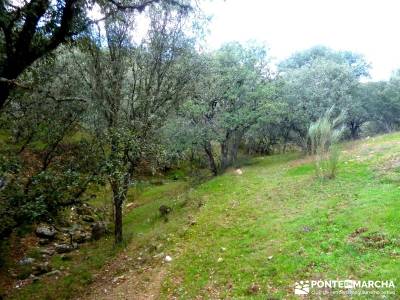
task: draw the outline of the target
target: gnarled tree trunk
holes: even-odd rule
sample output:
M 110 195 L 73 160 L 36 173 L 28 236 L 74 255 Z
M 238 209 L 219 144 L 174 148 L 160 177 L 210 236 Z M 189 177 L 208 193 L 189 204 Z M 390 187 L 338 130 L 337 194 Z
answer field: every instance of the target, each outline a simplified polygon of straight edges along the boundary
M 209 161 L 209 165 L 212 172 L 215 177 L 218 173 L 218 170 L 217 165 L 215 161 L 214 156 L 212 150 L 212 146 L 209 140 L 204 143 L 204 149 Z

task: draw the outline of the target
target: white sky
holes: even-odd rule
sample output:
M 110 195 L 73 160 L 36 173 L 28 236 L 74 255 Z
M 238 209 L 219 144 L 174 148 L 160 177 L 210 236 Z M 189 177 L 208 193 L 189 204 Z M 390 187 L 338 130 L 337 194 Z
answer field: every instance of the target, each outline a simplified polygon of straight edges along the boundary
M 400 0 L 225 0 L 209 0 L 201 5 L 205 12 L 213 16 L 212 22 L 209 26 L 210 34 L 207 41 L 210 48 L 215 49 L 225 42 L 235 40 L 243 42 L 251 39 L 255 39 L 266 43 L 270 49 L 270 54 L 278 60 L 283 59 L 296 51 L 322 44 L 337 50 L 346 49 L 364 54 L 368 62 L 372 64 L 371 75 L 373 80 L 388 79 L 394 69 L 400 68 Z

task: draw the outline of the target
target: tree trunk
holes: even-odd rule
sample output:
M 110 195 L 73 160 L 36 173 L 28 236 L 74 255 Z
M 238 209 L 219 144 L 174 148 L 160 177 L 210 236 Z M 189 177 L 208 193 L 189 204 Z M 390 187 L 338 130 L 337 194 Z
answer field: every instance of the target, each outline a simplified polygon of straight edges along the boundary
M 7 99 L 8 99 L 10 92 L 10 88 L 9 83 L 5 82 L 0 82 L 0 111 L 1 111 L 5 104 Z
M 114 226 L 115 226 L 114 230 L 115 238 L 115 242 L 116 244 L 120 244 L 123 240 L 122 229 L 122 204 L 123 202 L 120 195 L 114 195 Z
M 229 153 L 230 151 L 229 164 L 231 165 L 236 162 L 239 148 L 240 144 L 242 140 L 243 134 L 240 132 L 239 132 L 234 135 L 234 136 L 232 144 Z
M 204 145 L 204 149 L 205 151 L 209 161 L 209 165 L 212 172 L 215 177 L 218 173 L 218 169 L 216 164 L 215 161 L 212 151 L 212 147 L 210 141 L 206 141 Z
M 229 163 L 228 152 L 228 141 L 225 140 L 225 141 L 221 143 L 221 169 L 224 170 L 228 167 Z
M 354 140 L 358 139 L 359 135 L 359 130 L 360 126 L 356 123 L 354 122 L 350 122 L 350 130 L 351 138 Z
M 229 166 L 229 144 L 231 136 L 231 133 L 229 129 L 226 133 L 225 138 L 223 142 L 221 142 L 221 169 L 224 170 Z

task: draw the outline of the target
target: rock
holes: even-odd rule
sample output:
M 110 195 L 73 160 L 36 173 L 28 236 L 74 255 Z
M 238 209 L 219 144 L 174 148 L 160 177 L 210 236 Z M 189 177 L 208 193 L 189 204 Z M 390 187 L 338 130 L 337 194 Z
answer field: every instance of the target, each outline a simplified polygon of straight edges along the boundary
M 273 258 L 273 256 L 268 256 L 268 260 L 272 260 Z
M 85 203 L 83 205 L 76 207 L 76 213 L 79 215 L 92 215 L 94 209 Z
M 92 224 L 92 230 L 91 232 L 93 239 L 97 240 L 102 237 L 102 236 L 106 234 L 107 230 L 105 222 L 104 222 L 99 221 Z
M 55 244 L 55 249 L 57 253 L 67 253 L 72 251 L 76 249 L 77 248 L 77 244 L 75 243 L 73 244 Z
M 95 221 L 95 220 L 92 216 L 88 215 L 83 215 L 82 218 L 83 221 L 91 223 Z
M 159 253 L 153 256 L 153 258 L 159 259 L 163 257 L 164 257 L 164 253 L 162 252 L 160 253 Z
M 32 267 L 33 275 L 39 275 L 50 272 L 52 269 L 49 263 L 50 262 L 43 262 L 45 263 L 40 263 L 35 265 Z
M 257 294 L 260 290 L 260 286 L 257 284 L 253 283 L 249 288 L 249 290 L 248 288 L 249 293 L 253 294 Z
M 56 231 L 54 227 L 48 224 L 42 223 L 38 225 L 35 232 L 38 237 L 48 239 L 53 239 L 57 232 Z
M 125 277 L 126 276 L 123 275 L 113 278 L 112 283 L 114 284 L 119 282 L 120 281 L 125 279 Z
M 242 175 L 243 173 L 244 172 L 240 169 L 236 169 L 235 172 L 237 175 Z
M 40 252 L 42 254 L 50 256 L 54 255 L 55 251 L 55 250 L 48 248 L 43 248 L 45 249 L 41 249 Z
M 164 259 L 166 263 L 167 262 L 171 262 L 172 261 L 172 257 L 171 257 L 168 255 L 164 257 L 166 258 Z
M 26 257 L 22 259 L 19 262 L 20 265 L 29 265 L 33 263 L 34 263 L 35 259 L 34 258 Z
M 192 217 L 194 216 L 190 216 L 188 217 L 189 221 L 189 225 L 193 226 L 197 224 L 196 220 Z
M 40 246 L 41 245 L 45 245 L 49 244 L 50 240 L 45 238 L 40 238 L 38 242 Z
M 31 282 L 35 282 L 39 281 L 40 278 L 32 274 L 28 277 L 33 281 Z
M 72 259 L 73 258 L 69 255 L 65 254 L 61 254 L 60 258 L 62 259 L 60 260 L 67 261 L 68 261 Z
M 70 228 L 68 227 L 61 227 L 60 230 L 62 233 L 69 233 L 70 232 Z
M 0 177 L 0 190 L 4 188 L 6 184 L 6 180 L 2 177 Z
M 80 231 L 75 231 L 72 235 L 72 241 L 78 243 L 83 243 L 91 238 L 88 238 L 87 237 L 87 233 Z M 90 236 L 91 237 L 91 235 L 89 232 Z
M 223 258 L 219 257 L 217 261 L 218 263 L 223 262 Z
M 159 207 L 159 211 L 162 217 L 163 216 L 169 214 L 172 210 L 172 208 L 168 206 L 164 205 L 162 205 Z
M 126 208 L 130 208 L 134 206 L 134 202 L 130 202 L 132 203 L 128 203 L 126 206 Z
M 164 205 L 161 205 L 159 208 L 160 216 L 163 217 L 165 222 L 169 221 L 168 220 L 168 216 L 172 210 L 172 208 L 168 206 Z
M 59 270 L 54 270 L 52 271 L 47 273 L 43 276 L 49 276 L 47 277 L 54 276 L 61 276 L 62 274 L 63 273 Z

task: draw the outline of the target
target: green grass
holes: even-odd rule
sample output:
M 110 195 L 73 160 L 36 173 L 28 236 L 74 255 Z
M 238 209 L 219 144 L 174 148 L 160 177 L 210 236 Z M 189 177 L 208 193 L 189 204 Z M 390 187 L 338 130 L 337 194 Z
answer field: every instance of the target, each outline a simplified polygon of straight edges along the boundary
M 196 190 L 196 196 L 205 199 L 206 203 L 197 217 L 197 226 L 190 229 L 175 249 L 178 257 L 170 270 L 163 287 L 163 298 L 167 299 L 173 296 L 183 299 L 192 299 L 199 295 L 206 298 L 264 299 L 268 296 L 280 299 L 294 298 L 293 287 L 295 281 L 317 279 L 394 280 L 398 285 L 400 277 L 398 270 L 400 227 L 399 229 L 400 189 L 398 184 L 383 180 L 390 172 L 378 172 L 379 165 L 398 151 L 399 133 L 376 138 L 353 145 L 357 150 L 353 153 L 347 153 L 342 159 L 336 179 L 322 181 L 315 178 L 312 163 L 293 167 L 286 160 L 287 156 L 276 156 L 263 159 L 256 159 L 257 163 L 245 168 L 242 176 L 227 174 L 205 183 Z M 363 237 L 372 236 L 377 232 L 385 235 L 388 241 L 382 249 L 364 242 Z M 351 240 L 350 235 L 360 227 L 366 227 L 368 231 Z M 260 287 L 260 291 L 254 294 L 248 290 L 254 283 Z M 359 156 L 359 161 L 353 161 L 355 156 Z
M 136 258 L 139 252 L 151 245 L 161 244 L 157 251 L 167 253 L 173 257 L 162 285 L 161 299 L 194 299 L 198 297 L 205 299 L 227 298 L 232 299 L 294 299 L 293 286 L 295 281 L 325 279 L 394 280 L 399 295 L 400 274 L 397 269 L 400 253 L 400 181 L 399 168 L 390 168 L 390 162 L 395 161 L 400 150 L 400 133 L 344 144 L 344 152 L 339 165 L 337 177 L 333 180 L 321 180 L 316 178 L 312 162 L 299 160 L 298 153 L 255 158 L 241 165 L 244 174 L 239 176 L 230 171 L 191 189 L 182 181 L 170 181 L 163 185 L 144 185 L 129 192 L 129 200 L 141 205 L 125 214 L 124 230 L 127 241 L 127 255 Z M 112 239 L 109 237 L 84 247 L 69 261 L 65 262 L 56 257 L 52 263 L 57 267 L 70 268 L 70 275 L 49 284 L 39 282 L 16 293 L 15 299 L 59 299 L 68 298 L 84 290 L 104 264 L 123 249 L 113 247 Z M 158 208 L 162 203 L 174 207 L 169 223 L 164 223 L 158 215 Z M 382 234 L 386 243 L 381 245 L 367 241 Z M 196 220 L 196 225 L 190 226 L 188 220 L 189 215 Z M 365 232 L 356 235 L 352 235 L 358 228 L 366 228 Z M 254 293 L 249 289 L 253 284 L 261 289 Z M 130 266 L 128 262 L 121 272 Z M 107 198 L 107 191 L 102 197 Z

